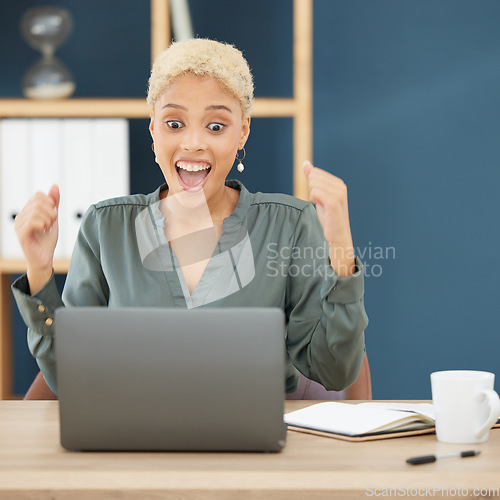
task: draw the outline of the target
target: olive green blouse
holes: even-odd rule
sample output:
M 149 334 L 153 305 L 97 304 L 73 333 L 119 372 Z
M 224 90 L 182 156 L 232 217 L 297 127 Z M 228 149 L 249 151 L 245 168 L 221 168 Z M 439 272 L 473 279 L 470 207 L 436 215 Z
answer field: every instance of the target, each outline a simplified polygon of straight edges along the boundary
M 356 258 L 357 270 L 353 275 L 340 279 L 328 264 L 327 245 L 313 205 L 288 195 L 250 193 L 239 181 L 226 181 L 228 186 L 241 191 L 234 213 L 224 220 L 222 234 L 199 282 L 189 294 L 179 261 L 165 237 L 164 220 L 159 206 L 161 190 L 166 189 L 166 184 L 149 195 L 132 195 L 104 201 L 91 206 L 83 218 L 61 298 L 53 278 L 40 290 L 31 296 L 26 275 L 22 276 L 11 286 L 21 314 L 28 328 L 28 344 L 39 365 L 50 388 L 57 394 L 53 315 L 57 307 L 74 306 L 223 307 L 279 307 L 285 312 L 287 322 L 286 345 L 288 356 L 285 373 L 287 392 L 294 392 L 298 383 L 298 370 L 308 378 L 318 381 L 330 390 L 341 390 L 355 382 L 364 357 L 364 331 L 368 322 L 363 303 L 363 269 L 360 261 Z

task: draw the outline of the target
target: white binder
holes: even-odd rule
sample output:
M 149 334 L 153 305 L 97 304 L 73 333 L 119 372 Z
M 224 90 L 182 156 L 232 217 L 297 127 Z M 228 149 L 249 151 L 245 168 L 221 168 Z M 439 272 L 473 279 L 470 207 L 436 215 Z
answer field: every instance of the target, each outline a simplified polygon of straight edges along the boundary
M 60 222 L 60 244 L 65 257 L 70 257 L 75 243 L 82 217 L 89 205 L 89 194 L 91 190 L 92 136 L 92 119 L 66 119 L 64 123 L 62 137 L 62 172 L 60 190 L 61 195 L 59 216 Z
M 61 185 L 62 161 L 62 131 L 61 120 L 57 119 L 30 119 L 29 124 L 30 133 L 28 146 L 29 150 L 28 183 L 29 191 L 28 198 L 39 191 L 47 194 L 53 184 Z M 54 258 L 60 258 L 65 257 L 59 238 L 55 251 Z M 61 226 L 58 233 L 61 234 Z
M 106 199 L 129 194 L 129 157 L 128 120 L 119 118 L 108 118 L 106 119 L 95 119 L 93 126 L 93 145 L 92 149 L 93 159 L 91 167 L 92 188 L 90 194 L 90 204 Z
M 6 119 L 0 121 L 0 254 L 3 259 L 19 259 L 24 257 L 15 232 L 15 217 L 22 209 L 29 197 L 29 179 L 28 175 L 29 153 L 29 119 Z

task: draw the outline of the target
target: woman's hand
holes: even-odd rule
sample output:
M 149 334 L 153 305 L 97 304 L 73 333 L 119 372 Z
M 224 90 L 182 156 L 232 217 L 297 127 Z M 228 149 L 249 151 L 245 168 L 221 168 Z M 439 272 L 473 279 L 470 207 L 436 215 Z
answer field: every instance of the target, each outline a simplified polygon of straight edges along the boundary
M 329 245 L 330 261 L 332 267 L 338 276 L 343 277 L 348 276 L 354 272 L 355 268 L 353 245 L 349 220 L 347 196 L 347 187 L 341 179 L 325 171 L 314 167 L 309 161 L 305 161 L 303 167 L 308 184 L 309 200 L 315 204 L 319 220 L 324 232 L 325 238 Z
M 53 258 L 58 236 L 58 209 L 60 197 L 58 185 L 53 185 L 47 195 L 39 192 L 32 197 L 15 219 L 15 230 L 27 262 L 27 274 L 31 294 L 33 294 L 45 285 L 52 275 Z

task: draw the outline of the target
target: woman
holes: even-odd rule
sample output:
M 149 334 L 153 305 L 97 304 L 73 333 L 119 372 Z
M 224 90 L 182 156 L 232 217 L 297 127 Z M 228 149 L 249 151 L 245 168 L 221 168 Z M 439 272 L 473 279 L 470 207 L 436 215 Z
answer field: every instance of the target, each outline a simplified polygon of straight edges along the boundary
M 240 52 L 233 46 L 209 40 L 196 39 L 172 44 L 154 63 L 149 83 L 148 98 L 151 114 L 150 128 L 156 160 L 167 182 L 150 195 L 134 195 L 104 201 L 90 207 L 83 220 L 71 261 L 62 298 L 55 287 L 52 266 L 58 232 L 57 211 L 60 195 L 56 185 L 46 194 L 36 193 L 16 219 L 16 230 L 27 261 L 27 273 L 13 284 L 13 291 L 22 315 L 28 327 L 28 342 L 50 388 L 57 394 L 55 370 L 53 313 L 55 308 L 63 306 L 96 306 L 221 307 L 246 306 L 283 308 L 287 319 L 286 392 L 294 392 L 298 383 L 298 371 L 329 389 L 341 390 L 355 381 L 364 357 L 364 330 L 368 322 L 363 305 L 363 272 L 360 262 L 354 258 L 348 214 L 346 187 L 340 179 L 306 162 L 304 168 L 312 204 L 286 195 L 250 194 L 240 181 L 226 180 L 236 158 L 242 158 L 250 130 L 250 116 L 253 97 L 253 81 L 248 65 Z

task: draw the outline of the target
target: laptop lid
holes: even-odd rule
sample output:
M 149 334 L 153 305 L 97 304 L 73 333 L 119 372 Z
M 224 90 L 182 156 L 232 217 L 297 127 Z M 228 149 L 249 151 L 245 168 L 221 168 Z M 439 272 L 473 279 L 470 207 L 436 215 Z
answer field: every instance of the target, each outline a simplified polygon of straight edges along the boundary
M 285 392 L 285 323 L 283 311 L 273 308 L 216 308 L 196 309 L 79 307 L 58 309 L 55 315 L 57 372 L 60 415 L 61 445 L 72 450 L 254 451 L 278 451 L 285 445 L 286 429 L 283 419 Z

